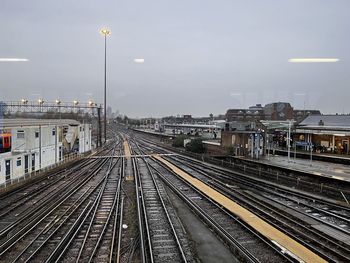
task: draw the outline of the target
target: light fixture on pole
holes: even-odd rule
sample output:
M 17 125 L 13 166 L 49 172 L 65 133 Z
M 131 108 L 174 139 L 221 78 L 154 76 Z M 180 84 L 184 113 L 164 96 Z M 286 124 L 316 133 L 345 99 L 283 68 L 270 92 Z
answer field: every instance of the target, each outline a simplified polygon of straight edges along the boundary
M 104 37 L 104 138 L 105 138 L 104 142 L 106 143 L 106 121 L 107 123 L 106 111 L 107 107 L 106 106 L 106 74 L 107 58 L 106 54 L 107 48 L 106 44 L 107 42 L 107 36 L 111 34 L 111 32 L 109 29 L 105 28 L 104 28 L 100 30 L 100 32 Z

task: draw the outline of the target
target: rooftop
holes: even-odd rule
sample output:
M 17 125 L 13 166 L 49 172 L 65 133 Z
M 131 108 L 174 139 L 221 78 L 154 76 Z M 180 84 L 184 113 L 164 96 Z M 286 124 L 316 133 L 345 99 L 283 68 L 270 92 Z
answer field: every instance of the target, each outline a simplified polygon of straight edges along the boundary
M 9 128 L 20 127 L 29 126 L 48 125 L 78 125 L 81 123 L 77 121 L 70 119 L 33 119 L 17 118 L 15 119 L 0 119 L 0 127 L 3 128 Z
M 328 127 L 337 128 L 337 127 L 342 128 L 350 128 L 350 115 L 310 115 L 302 121 L 299 125 L 299 127 L 304 127 L 308 128 L 313 127 L 319 127 L 324 128 Z

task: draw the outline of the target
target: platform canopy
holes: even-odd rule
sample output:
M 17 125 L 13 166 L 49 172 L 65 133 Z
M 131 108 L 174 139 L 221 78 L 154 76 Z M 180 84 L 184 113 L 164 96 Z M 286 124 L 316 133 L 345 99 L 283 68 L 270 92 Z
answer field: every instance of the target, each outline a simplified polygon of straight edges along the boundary
M 260 123 L 266 128 L 264 129 L 271 130 L 277 130 L 275 129 L 282 130 L 286 130 L 289 128 L 289 124 L 292 128 L 296 121 L 294 120 L 279 121 L 265 120 L 261 120 Z
M 328 130 L 339 131 L 350 131 L 350 115 L 313 115 L 309 116 L 298 125 L 298 129 L 319 130 L 324 131 Z

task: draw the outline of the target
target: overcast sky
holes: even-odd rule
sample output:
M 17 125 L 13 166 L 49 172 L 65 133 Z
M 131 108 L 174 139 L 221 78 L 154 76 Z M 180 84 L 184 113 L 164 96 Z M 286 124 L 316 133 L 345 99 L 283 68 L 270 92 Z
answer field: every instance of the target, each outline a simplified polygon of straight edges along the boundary
M 325 113 L 350 112 L 350 35 L 349 0 L 204 0 L 101 0 L 97 1 L 79 0 L 0 0 L 0 58 L 11 57 L 28 58 L 29 62 L 0 62 L 0 100 L 17 100 L 23 97 L 33 100 L 42 97 L 51 102 L 58 97 L 63 101 L 81 100 L 86 101 L 91 98 L 99 102 L 103 102 L 103 83 L 104 41 L 98 30 L 105 25 L 113 32 L 108 39 L 108 104 L 131 117 L 191 114 L 196 116 L 225 113 L 228 108 L 243 108 L 258 103 L 264 104 L 275 101 L 289 101 L 296 108 L 316 108 Z M 333 57 L 341 59 L 336 63 L 288 63 L 288 59 L 296 57 Z M 145 64 L 135 64 L 133 58 L 145 58 Z

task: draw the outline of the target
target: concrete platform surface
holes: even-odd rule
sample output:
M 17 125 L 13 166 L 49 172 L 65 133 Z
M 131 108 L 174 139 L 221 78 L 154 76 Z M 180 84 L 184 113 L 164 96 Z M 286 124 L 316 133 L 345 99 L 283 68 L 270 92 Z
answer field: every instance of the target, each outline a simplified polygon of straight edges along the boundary
M 333 153 L 319 153 L 313 152 L 312 155 L 318 157 L 324 157 L 332 159 L 339 159 L 350 160 L 350 155 Z M 307 155 L 309 156 L 310 155 L 310 151 L 305 151 L 297 150 L 296 152 L 297 156 L 298 154 Z M 276 152 L 283 152 L 286 154 L 287 154 L 287 150 L 283 149 L 276 148 Z M 293 156 L 294 152 L 295 152 L 293 148 L 291 150 L 291 156 Z M 270 151 L 272 151 L 271 148 Z
M 310 160 L 297 158 L 295 159 L 291 157 L 288 163 L 288 157 L 284 156 L 276 155 L 272 155 L 264 157 L 258 160 L 253 161 L 259 162 L 290 169 L 298 171 L 306 172 L 312 174 L 336 179 L 350 182 L 350 165 L 346 165 L 340 164 L 330 163 L 322 161 L 314 161 L 310 162 Z

